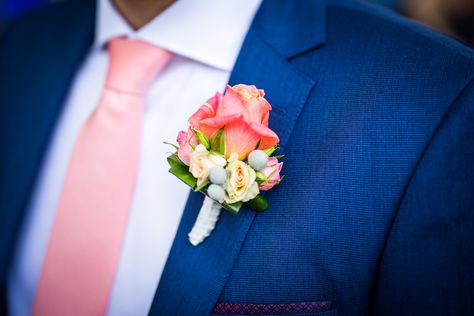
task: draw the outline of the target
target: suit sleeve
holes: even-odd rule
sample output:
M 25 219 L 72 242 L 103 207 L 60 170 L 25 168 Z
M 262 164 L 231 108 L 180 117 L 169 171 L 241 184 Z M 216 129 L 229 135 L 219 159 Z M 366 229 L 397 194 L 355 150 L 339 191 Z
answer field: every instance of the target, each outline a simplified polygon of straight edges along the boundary
M 382 256 L 378 278 L 376 284 L 373 311 L 373 315 L 474 315 L 474 81 L 472 80 L 458 96 L 443 119 L 424 152 L 400 202 L 398 210 Z

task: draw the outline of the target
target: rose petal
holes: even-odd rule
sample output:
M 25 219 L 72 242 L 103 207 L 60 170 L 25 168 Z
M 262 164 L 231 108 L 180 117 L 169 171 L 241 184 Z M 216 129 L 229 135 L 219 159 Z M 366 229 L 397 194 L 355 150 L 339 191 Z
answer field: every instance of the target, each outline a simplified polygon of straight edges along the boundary
M 227 85 L 225 94 L 222 99 L 222 102 L 218 109 L 216 113 L 217 116 L 223 116 L 239 114 L 247 115 L 247 112 L 244 106 L 242 98 L 238 93 L 234 91 L 230 85 Z
M 226 157 L 228 157 L 233 153 L 237 153 L 240 160 L 244 160 L 251 151 L 254 150 L 260 138 L 260 134 L 256 133 L 254 129 L 242 119 L 233 122 L 233 123 L 226 125 L 225 129 L 226 153 Z
M 188 120 L 189 123 L 192 128 L 200 130 L 206 137 L 210 137 L 215 131 L 211 129 L 210 130 L 205 127 L 200 127 L 200 122 L 204 119 L 215 117 L 215 116 L 224 96 L 218 91 L 214 96 L 205 102 Z
M 259 148 L 261 149 L 265 149 L 270 148 L 274 146 L 279 143 L 279 138 L 277 134 L 272 130 L 268 127 L 262 124 L 258 124 L 252 123 L 250 125 L 251 127 L 255 132 L 258 136 L 260 140 L 260 144 Z
M 228 119 L 218 123 L 226 123 L 220 126 L 225 126 L 226 154 L 227 158 L 232 153 L 237 153 L 240 160 L 245 159 L 250 152 L 255 149 L 258 142 L 260 141 L 259 149 L 266 149 L 275 146 L 279 141 L 279 139 L 275 132 L 266 126 L 261 124 L 247 123 L 243 117 L 229 116 Z M 215 121 L 219 121 L 216 118 Z
M 269 111 L 271 110 L 271 106 L 263 96 L 265 95 L 263 90 L 259 90 L 253 85 L 246 85 L 240 84 L 233 87 L 228 87 L 226 91 L 226 95 L 228 94 L 230 99 L 236 93 L 243 104 L 246 111 L 244 115 L 246 121 L 256 123 L 262 123 L 268 126 L 268 118 L 265 122 L 265 120 L 268 116 Z
M 212 118 L 208 118 L 201 121 L 201 125 L 204 125 L 210 127 L 216 128 L 220 128 L 235 121 L 241 121 L 242 115 L 243 114 L 237 113 L 236 114 L 232 114 L 221 116 L 217 116 Z

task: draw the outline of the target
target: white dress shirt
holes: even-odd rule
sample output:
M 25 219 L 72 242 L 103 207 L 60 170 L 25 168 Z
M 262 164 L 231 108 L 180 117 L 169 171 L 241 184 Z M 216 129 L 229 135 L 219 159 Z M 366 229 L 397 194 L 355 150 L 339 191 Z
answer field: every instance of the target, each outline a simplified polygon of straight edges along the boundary
M 52 139 L 38 179 L 19 241 L 10 275 L 8 293 L 11 315 L 29 315 L 31 310 L 51 229 L 53 224 L 58 200 L 71 153 L 80 128 L 97 105 L 105 78 L 108 64 L 108 55 L 104 45 L 112 38 L 123 35 L 142 40 L 171 51 L 177 55 L 154 81 L 146 96 L 140 161 L 137 182 L 116 276 L 109 303 L 108 315 L 146 315 L 150 307 L 176 232 L 189 191 L 187 187 L 167 171 L 166 155 L 173 149 L 162 141 L 175 141 L 178 131 L 187 128 L 187 119 L 197 108 L 217 91 L 223 91 L 253 17 L 261 0 L 230 1 L 214 0 L 179 0 L 152 21 L 137 31 L 132 29 L 108 0 L 98 0 L 95 41 L 74 79 Z

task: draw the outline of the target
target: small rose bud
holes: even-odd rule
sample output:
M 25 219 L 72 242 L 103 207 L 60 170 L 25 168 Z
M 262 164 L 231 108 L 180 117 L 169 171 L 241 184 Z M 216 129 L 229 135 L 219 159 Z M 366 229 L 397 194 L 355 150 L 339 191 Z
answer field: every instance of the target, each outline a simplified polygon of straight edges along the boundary
M 218 202 L 223 200 L 225 196 L 225 192 L 223 188 L 220 186 L 215 184 L 211 184 L 207 189 L 207 193 L 210 198 Z
M 251 167 L 256 170 L 260 170 L 266 167 L 269 158 L 267 154 L 262 150 L 254 150 L 249 154 L 248 158 L 248 162 Z
M 225 183 L 227 177 L 227 173 L 225 169 L 223 167 L 217 166 L 213 168 L 212 168 L 209 175 L 209 178 L 212 183 L 215 184 L 221 185 Z
M 263 169 L 260 171 L 267 177 L 268 177 L 267 181 L 261 183 L 259 188 L 261 189 L 259 190 L 265 191 L 269 190 L 279 183 L 281 180 L 280 172 L 283 166 L 283 162 L 278 162 L 277 158 L 273 157 L 270 157 L 268 161 L 267 166 Z

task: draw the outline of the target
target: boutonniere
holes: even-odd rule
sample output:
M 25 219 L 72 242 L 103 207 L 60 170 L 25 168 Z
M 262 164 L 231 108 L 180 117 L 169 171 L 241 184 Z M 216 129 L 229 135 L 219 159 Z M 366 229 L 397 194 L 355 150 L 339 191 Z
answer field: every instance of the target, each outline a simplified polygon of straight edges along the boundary
M 195 223 L 188 237 L 192 245 L 196 246 L 212 233 L 223 207 L 235 216 L 243 205 L 255 211 L 263 211 L 268 208 L 268 202 L 260 193 L 271 189 L 281 181 L 280 173 L 283 163 L 277 160 L 282 156 L 272 156 L 278 147 L 279 139 L 276 133 L 268 127 L 271 106 L 264 97 L 264 91 L 253 86 L 240 84 L 232 87 L 228 85 L 224 94 L 217 93 L 200 107 L 188 120 L 189 126 L 187 130 L 179 132 L 177 139 L 178 145 L 173 145 L 177 151 L 166 158 L 170 166 L 169 171 L 193 189 L 202 192 L 206 196 Z

